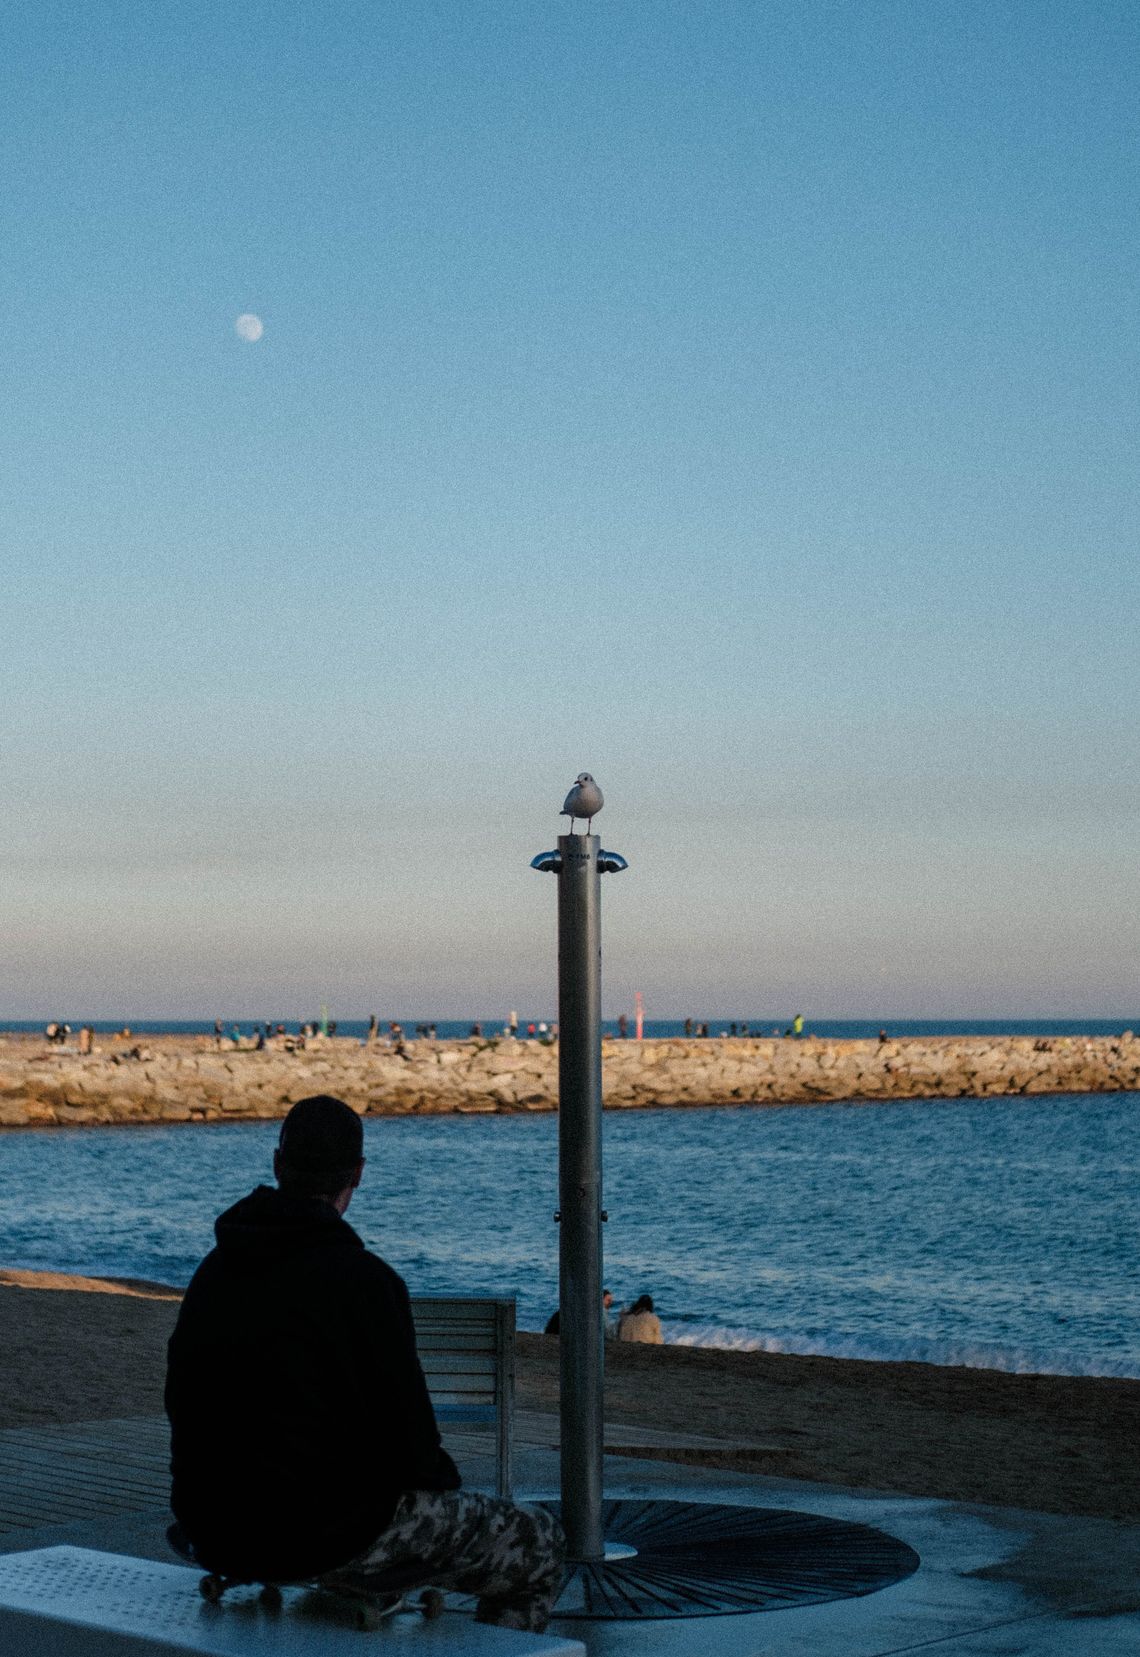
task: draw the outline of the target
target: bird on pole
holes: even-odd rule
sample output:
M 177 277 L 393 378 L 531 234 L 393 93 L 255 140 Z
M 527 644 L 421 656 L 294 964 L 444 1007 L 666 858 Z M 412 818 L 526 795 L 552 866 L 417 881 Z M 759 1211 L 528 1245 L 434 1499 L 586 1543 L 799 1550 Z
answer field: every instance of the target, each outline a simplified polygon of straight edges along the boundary
M 574 834 L 574 822 L 576 818 L 585 818 L 588 824 L 587 833 L 591 832 L 592 817 L 601 811 L 604 802 L 602 792 L 592 776 L 588 773 L 580 773 L 566 797 L 560 815 L 567 815 L 570 819 L 570 833 Z

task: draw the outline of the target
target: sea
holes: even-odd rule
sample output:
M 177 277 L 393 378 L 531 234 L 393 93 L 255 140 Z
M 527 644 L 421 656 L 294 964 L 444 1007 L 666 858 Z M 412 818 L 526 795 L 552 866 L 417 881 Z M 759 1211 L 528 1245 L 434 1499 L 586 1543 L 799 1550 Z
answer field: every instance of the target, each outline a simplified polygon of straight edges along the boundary
M 620 1304 L 650 1292 L 670 1341 L 684 1344 L 973 1366 L 1021 1372 L 1140 1377 L 1140 1093 L 613 1112 L 604 1119 L 605 1278 Z M 183 1286 L 210 1245 L 215 1215 L 269 1175 L 276 1123 L 223 1123 L 21 1130 L 0 1134 L 0 1263 L 14 1267 L 141 1278 Z M 366 1119 L 366 1171 L 348 1216 L 363 1238 L 403 1273 L 413 1293 L 514 1293 L 522 1328 L 541 1329 L 557 1302 L 557 1118 L 541 1114 Z M 1120 1022 L 1035 1022 L 1026 1034 L 1119 1034 Z M 876 1033 L 872 1025 L 815 1025 L 819 1034 Z M 892 1033 L 955 1033 L 955 1027 L 898 1023 Z

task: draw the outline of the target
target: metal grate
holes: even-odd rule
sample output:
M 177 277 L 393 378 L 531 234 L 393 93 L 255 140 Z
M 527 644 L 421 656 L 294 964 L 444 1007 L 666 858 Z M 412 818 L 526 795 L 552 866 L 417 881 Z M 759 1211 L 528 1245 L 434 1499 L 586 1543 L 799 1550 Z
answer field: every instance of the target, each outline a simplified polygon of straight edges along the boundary
M 619 1544 L 614 1553 L 635 1548 L 634 1554 L 576 1566 L 554 1611 L 557 1618 L 612 1620 L 691 1617 L 781 1609 L 867 1595 L 910 1576 L 921 1562 L 913 1549 L 890 1535 L 867 1526 L 800 1512 L 733 1505 L 660 1500 L 615 1499 L 603 1503 L 603 1526 L 607 1543 Z M 560 1503 L 543 1503 L 556 1514 Z

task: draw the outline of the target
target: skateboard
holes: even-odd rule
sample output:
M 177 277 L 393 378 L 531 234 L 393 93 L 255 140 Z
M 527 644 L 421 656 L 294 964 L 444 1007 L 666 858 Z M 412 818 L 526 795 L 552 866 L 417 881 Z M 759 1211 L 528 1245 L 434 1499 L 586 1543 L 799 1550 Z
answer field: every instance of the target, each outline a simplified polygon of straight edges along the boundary
M 444 1609 L 444 1595 L 437 1589 L 429 1587 L 420 1590 L 413 1600 L 413 1589 L 385 1591 L 381 1585 L 367 1586 L 350 1582 L 298 1579 L 300 1580 L 260 1582 L 259 1602 L 270 1613 L 280 1612 L 283 1604 L 283 1588 L 300 1588 L 348 1613 L 355 1627 L 362 1632 L 377 1630 L 386 1619 L 404 1611 L 417 1612 L 429 1621 L 438 1617 Z M 219 1604 L 230 1588 L 258 1585 L 215 1572 L 208 1572 L 201 1577 L 198 1586 L 200 1596 L 210 1604 Z M 167 1539 L 174 1552 L 190 1564 L 200 1564 L 189 1540 L 178 1525 L 168 1528 Z

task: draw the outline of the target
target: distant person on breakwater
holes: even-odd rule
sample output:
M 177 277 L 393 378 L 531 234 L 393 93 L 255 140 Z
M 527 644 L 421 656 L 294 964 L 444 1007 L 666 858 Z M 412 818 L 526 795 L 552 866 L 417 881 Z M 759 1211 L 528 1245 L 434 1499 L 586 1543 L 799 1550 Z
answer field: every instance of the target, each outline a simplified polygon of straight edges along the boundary
M 546 1511 L 463 1490 L 456 1465 L 444 1451 L 417 1352 L 407 1287 L 398 1273 L 366 1248 L 344 1217 L 364 1170 L 362 1123 L 344 1102 L 323 1094 L 296 1103 L 283 1123 L 272 1165 L 278 1188 L 261 1185 L 218 1218 L 217 1245 L 198 1268 L 187 1290 L 169 1347 L 165 1402 L 172 1429 L 172 1509 L 204 1567 L 252 1581 L 336 1579 L 367 1586 L 370 1576 L 399 1571 L 409 1587 L 428 1584 L 478 1596 L 477 1620 L 538 1632 L 544 1627 L 563 1582 L 564 1541 L 557 1521 Z
M 617 1341 L 650 1344 L 664 1344 L 661 1322 L 655 1313 L 652 1297 L 644 1293 L 618 1318 Z
M 793 1038 L 798 1039 L 803 1037 L 804 1021 L 802 1013 L 797 1013 L 792 1022 L 792 1032 Z

